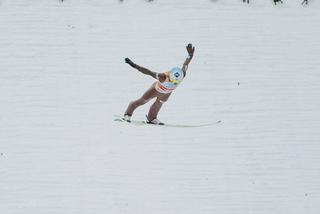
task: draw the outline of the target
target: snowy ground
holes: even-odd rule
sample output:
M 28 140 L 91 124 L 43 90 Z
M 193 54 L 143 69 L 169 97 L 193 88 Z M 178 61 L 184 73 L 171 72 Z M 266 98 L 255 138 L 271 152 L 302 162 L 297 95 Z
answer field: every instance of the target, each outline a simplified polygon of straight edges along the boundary
M 55 0 L 0 0 L 0 212 L 4 214 L 110 214 L 214 214 L 316 214 L 320 212 L 320 60 L 320 2 L 310 1 L 309 7 L 303 7 L 300 0 L 285 1 L 284 5 L 274 6 L 271 1 L 257 0 L 248 5 L 239 0 L 212 1 L 198 0 L 158 0 L 151 4 L 141 0 L 128 0 L 121 3 L 115 0 L 67 0 L 63 3 Z M 187 77 L 163 108 L 159 116 L 164 123 L 197 124 L 219 120 L 223 123 L 201 128 L 176 128 L 128 125 L 112 121 L 113 114 L 122 114 L 130 101 L 139 97 L 154 80 L 138 73 L 123 62 L 124 57 L 130 57 L 137 63 L 159 72 L 181 65 L 186 57 L 185 45 L 191 41 L 197 49 Z M 136 111 L 135 119 L 143 119 L 150 105 L 146 105 Z

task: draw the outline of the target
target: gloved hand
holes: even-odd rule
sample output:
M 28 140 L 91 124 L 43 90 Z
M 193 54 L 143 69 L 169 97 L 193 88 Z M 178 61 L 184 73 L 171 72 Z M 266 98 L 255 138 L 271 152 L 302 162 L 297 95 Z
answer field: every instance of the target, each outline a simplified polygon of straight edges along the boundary
M 134 68 L 135 68 L 136 64 L 132 62 L 129 58 L 125 58 L 125 62 Z
M 192 57 L 195 49 L 194 45 L 193 47 L 191 43 L 189 43 L 186 47 L 187 50 L 190 57 Z

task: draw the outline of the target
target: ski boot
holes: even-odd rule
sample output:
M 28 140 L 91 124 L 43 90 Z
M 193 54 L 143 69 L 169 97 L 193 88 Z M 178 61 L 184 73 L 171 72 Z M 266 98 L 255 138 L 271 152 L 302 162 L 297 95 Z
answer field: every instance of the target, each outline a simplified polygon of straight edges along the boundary
M 164 123 L 160 121 L 156 118 L 155 118 L 152 120 L 148 120 L 148 117 L 146 121 L 147 124 L 160 125 L 166 125 Z
M 129 115 L 124 115 L 122 118 L 122 120 L 127 122 L 131 123 L 131 116 Z

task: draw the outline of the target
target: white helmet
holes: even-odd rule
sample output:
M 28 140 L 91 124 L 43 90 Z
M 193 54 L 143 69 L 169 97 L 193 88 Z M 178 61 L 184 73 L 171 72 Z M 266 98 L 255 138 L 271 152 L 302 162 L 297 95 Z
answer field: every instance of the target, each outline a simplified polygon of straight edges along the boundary
M 184 78 L 184 74 L 181 68 L 177 67 L 175 67 L 170 70 L 170 75 L 169 77 L 171 82 L 175 84 L 179 84 L 183 79 Z

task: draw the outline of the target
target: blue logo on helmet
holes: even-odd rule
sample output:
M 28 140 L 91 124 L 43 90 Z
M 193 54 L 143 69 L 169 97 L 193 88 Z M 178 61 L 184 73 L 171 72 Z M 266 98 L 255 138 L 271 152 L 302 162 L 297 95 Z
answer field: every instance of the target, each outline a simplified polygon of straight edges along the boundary
M 181 68 L 177 67 L 175 67 L 171 69 L 170 72 L 170 81 L 175 84 L 179 84 L 182 80 L 184 78 L 184 74 Z

